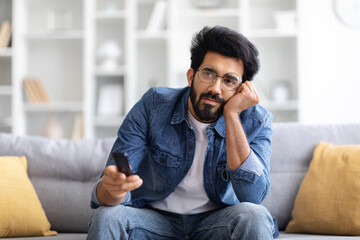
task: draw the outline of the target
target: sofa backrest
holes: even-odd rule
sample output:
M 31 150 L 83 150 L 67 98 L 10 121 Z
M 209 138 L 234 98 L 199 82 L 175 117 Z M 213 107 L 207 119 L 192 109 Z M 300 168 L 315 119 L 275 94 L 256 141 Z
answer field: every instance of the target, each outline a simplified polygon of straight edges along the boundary
M 28 161 L 28 174 L 35 188 L 53 230 L 61 232 L 87 232 L 88 224 L 92 211 L 90 207 L 90 194 L 95 183 L 98 179 L 106 163 L 108 155 L 115 139 L 69 141 L 67 140 L 50 140 L 42 137 L 26 136 L 20 137 L 0 133 L 0 155 L 26 156 Z M 263 204 L 277 220 L 280 229 L 284 229 L 291 218 L 291 213 L 298 190 L 302 180 L 306 173 L 311 160 L 314 148 L 319 141 L 324 141 L 339 145 L 352 144 L 360 144 L 360 124 L 354 125 L 302 125 L 294 123 L 275 123 L 273 127 L 274 133 L 272 140 L 272 150 L 270 178 L 271 178 L 271 190 Z
M 9 134 L 0 134 L 0 156 L 26 156 L 28 163 L 28 175 L 34 187 L 51 225 L 51 229 L 61 232 L 87 232 L 88 228 L 88 224 L 92 211 L 90 207 L 90 202 L 91 192 L 95 183 L 98 179 L 105 166 L 110 151 L 115 139 L 69 141 L 71 140 L 50 140 L 46 138 L 30 136 L 17 137 Z
M 271 182 L 271 189 L 269 194 L 263 204 L 277 220 L 279 225 L 280 231 L 284 229 L 291 218 L 291 214 L 296 196 L 302 181 L 306 173 L 313 156 L 313 150 L 319 141 L 325 141 L 337 145 L 360 144 L 360 124 L 334 125 L 303 125 L 295 123 L 274 123 L 273 128 L 274 134 L 272 140 L 272 151 L 270 176 Z

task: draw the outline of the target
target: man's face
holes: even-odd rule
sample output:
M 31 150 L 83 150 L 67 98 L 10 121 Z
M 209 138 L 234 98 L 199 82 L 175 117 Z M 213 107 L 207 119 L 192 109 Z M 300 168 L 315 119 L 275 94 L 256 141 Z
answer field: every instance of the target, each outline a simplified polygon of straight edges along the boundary
M 225 103 L 237 92 L 226 90 L 221 83 L 222 79 L 218 77 L 213 83 L 204 83 L 199 78 L 199 72 L 195 73 L 193 69 L 189 69 L 187 73 L 188 83 L 190 87 L 190 96 L 188 100 L 188 107 L 191 114 L 198 120 L 202 122 L 215 122 L 222 114 Z M 205 66 L 210 66 L 217 71 L 217 75 L 222 76 L 228 73 L 234 73 L 241 77 L 244 71 L 244 67 L 241 60 L 224 56 L 218 53 L 209 51 L 205 56 L 200 67 Z

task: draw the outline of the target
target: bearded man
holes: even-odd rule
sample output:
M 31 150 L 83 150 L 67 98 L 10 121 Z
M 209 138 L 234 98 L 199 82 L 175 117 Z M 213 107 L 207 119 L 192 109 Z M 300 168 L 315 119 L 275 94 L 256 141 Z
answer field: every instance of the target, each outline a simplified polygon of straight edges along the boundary
M 224 27 L 218 26 L 212 28 L 206 27 L 194 36 L 191 47 L 191 65 L 187 73 L 188 87 L 181 89 L 151 88 L 128 113 L 118 132 L 118 136 L 111 153 L 127 153 L 133 175 L 128 176 L 118 170 L 110 156 L 102 176 L 94 187 L 92 195 L 91 206 L 96 209 L 90 221 L 88 239 L 262 239 L 272 239 L 277 233 L 276 224 L 267 209 L 260 205 L 270 190 L 269 172 L 273 115 L 259 104 L 259 97 L 251 81 L 259 68 L 258 52 L 255 46 L 240 33 Z

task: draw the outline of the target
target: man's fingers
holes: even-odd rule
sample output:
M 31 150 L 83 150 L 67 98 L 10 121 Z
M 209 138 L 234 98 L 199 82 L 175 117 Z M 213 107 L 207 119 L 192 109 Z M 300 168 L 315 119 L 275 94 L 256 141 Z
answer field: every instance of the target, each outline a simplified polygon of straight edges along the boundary
M 129 182 L 125 183 L 121 185 L 122 190 L 125 190 L 123 191 L 128 192 L 138 188 L 142 185 L 143 181 L 143 180 L 139 178 L 137 181 Z
M 249 90 L 249 91 L 254 99 L 257 101 L 255 102 L 259 102 L 259 97 L 257 93 L 256 89 L 253 83 L 249 81 L 245 81 L 242 85 L 244 85 L 244 89 Z
M 128 177 L 123 173 L 120 173 L 119 171 L 119 173 L 113 176 L 108 176 L 110 175 L 105 176 L 105 174 L 102 179 L 103 184 L 105 184 L 110 187 L 123 185 L 129 183 L 135 183 L 143 180 L 137 175 L 132 175 Z
M 116 166 L 114 165 L 110 165 L 106 167 L 104 171 L 104 175 L 108 176 L 112 178 L 120 178 L 121 176 L 121 175 L 118 171 Z
M 248 82 L 250 83 L 248 85 L 255 99 L 258 100 L 259 99 L 255 86 L 252 82 Z
M 118 179 L 114 181 L 114 179 L 107 177 L 103 177 L 102 182 L 103 187 L 112 195 L 115 196 L 119 196 L 126 193 L 136 189 L 140 187 L 143 183 L 143 180 L 137 175 L 133 175 L 129 177 L 128 177 L 123 180 Z
M 103 186 L 109 191 L 116 192 L 128 192 L 138 188 L 142 185 L 143 181 L 143 180 L 139 178 L 139 179 L 135 181 L 131 181 L 119 184 L 114 183 L 110 182 L 103 182 Z
M 121 187 L 122 185 L 110 183 L 106 183 L 104 182 L 102 183 L 104 188 L 109 192 L 124 192 L 123 188 Z
M 244 87 L 245 89 L 246 87 L 249 91 L 253 92 L 254 90 L 254 88 L 252 82 L 248 81 L 246 81 L 243 83 Z
M 114 165 L 109 165 L 104 172 L 104 176 L 105 175 L 113 179 L 114 181 L 123 180 L 127 179 L 126 175 L 123 173 L 118 171 L 116 166 Z

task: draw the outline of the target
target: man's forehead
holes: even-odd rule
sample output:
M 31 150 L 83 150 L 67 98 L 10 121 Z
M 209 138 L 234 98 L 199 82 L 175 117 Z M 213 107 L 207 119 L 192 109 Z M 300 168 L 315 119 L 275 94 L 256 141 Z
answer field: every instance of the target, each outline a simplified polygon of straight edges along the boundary
M 242 77 L 244 70 L 244 65 L 242 60 L 234 57 L 229 57 L 213 51 L 208 51 L 204 57 L 203 61 L 200 67 L 205 66 L 205 65 L 213 67 L 217 72 L 220 72 L 224 74 L 230 72 L 231 72 L 235 73 Z

